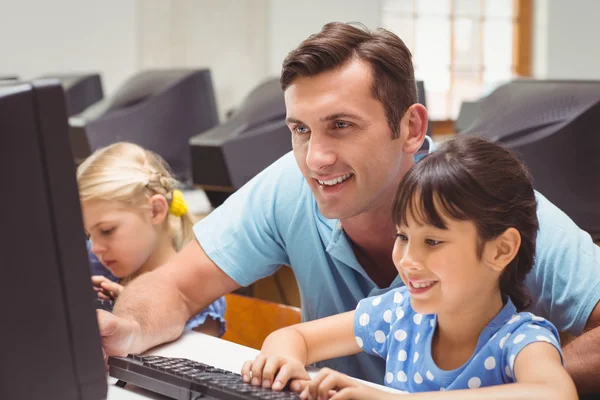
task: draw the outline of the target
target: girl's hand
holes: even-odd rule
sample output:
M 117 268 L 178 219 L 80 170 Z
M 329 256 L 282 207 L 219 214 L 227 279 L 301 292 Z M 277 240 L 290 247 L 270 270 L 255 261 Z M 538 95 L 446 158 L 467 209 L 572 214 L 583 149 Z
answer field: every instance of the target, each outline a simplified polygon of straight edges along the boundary
M 301 399 L 319 400 L 323 399 L 342 400 L 354 399 L 359 400 L 386 399 L 392 397 L 390 393 L 362 384 L 346 375 L 328 368 L 323 368 L 318 373 L 311 381 L 307 383 L 305 388 L 300 395 Z
M 244 382 L 257 386 L 261 386 L 278 391 L 283 389 L 290 380 L 292 380 L 290 384 L 290 391 L 299 392 L 306 386 L 306 381 L 310 378 L 303 364 L 299 361 L 276 356 L 266 356 L 260 353 L 255 360 L 246 361 L 243 366 L 241 373 Z
M 96 275 L 91 277 L 94 289 L 97 293 L 98 297 L 101 299 L 115 300 L 120 294 L 124 290 L 123 286 L 117 283 L 112 281 L 105 277 L 100 275 Z

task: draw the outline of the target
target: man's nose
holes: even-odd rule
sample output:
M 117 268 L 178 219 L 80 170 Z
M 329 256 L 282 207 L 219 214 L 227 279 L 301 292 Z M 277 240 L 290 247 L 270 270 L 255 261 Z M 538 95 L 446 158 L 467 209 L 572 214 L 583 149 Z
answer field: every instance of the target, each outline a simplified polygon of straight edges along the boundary
M 308 151 L 306 157 L 306 165 L 313 171 L 320 171 L 329 166 L 335 164 L 337 157 L 332 142 L 323 137 L 313 134 L 311 137 L 308 147 Z

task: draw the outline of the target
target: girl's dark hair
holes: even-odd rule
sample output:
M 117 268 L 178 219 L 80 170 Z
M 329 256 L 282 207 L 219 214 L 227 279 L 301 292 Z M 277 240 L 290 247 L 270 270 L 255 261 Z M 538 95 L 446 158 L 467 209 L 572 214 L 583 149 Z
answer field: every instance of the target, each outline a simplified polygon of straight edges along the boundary
M 536 210 L 537 204 L 530 175 L 522 163 L 512 151 L 480 137 L 468 135 L 452 139 L 442 144 L 438 149 L 415 164 L 404 177 L 394 198 L 392 219 L 395 225 L 406 225 L 408 212 L 416 219 L 442 229 L 446 228 L 442 215 L 456 220 L 473 221 L 478 231 L 478 258 L 482 255 L 483 245 L 488 241 L 497 237 L 511 227 L 515 228 L 521 235 L 521 245 L 515 257 L 504 270 L 500 278 L 500 290 L 509 296 L 519 311 L 527 308 L 531 301 L 523 281 L 533 267 L 537 231 L 539 227 Z

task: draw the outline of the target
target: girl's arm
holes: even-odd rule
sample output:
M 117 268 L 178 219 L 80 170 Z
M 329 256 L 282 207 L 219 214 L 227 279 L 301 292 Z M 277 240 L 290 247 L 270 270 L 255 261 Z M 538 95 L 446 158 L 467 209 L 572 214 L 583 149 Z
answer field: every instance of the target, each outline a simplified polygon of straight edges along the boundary
M 246 362 L 243 367 L 242 376 L 246 382 L 250 382 L 250 372 L 253 384 L 280 390 L 291 378 L 302 379 L 309 379 L 304 367 L 315 362 L 358 353 L 362 350 L 357 344 L 354 334 L 354 311 L 287 327 L 273 332 L 265 339 L 260 354 L 255 360 Z M 300 390 L 301 386 L 297 383 L 293 390 Z
M 329 370 L 324 370 L 320 373 L 307 385 L 306 390 L 302 393 L 301 398 L 317 398 L 322 395 L 335 400 L 356 399 L 389 399 L 406 400 L 413 399 L 417 400 L 440 399 L 454 400 L 487 399 L 505 400 L 512 399 L 520 400 L 549 399 L 557 399 L 574 400 L 578 399 L 574 383 L 562 365 L 560 355 L 554 346 L 541 342 L 536 342 L 525 347 L 518 355 L 515 361 L 514 370 L 517 383 L 500 385 L 477 389 L 422 393 L 407 396 L 393 394 L 365 386 L 342 374 Z

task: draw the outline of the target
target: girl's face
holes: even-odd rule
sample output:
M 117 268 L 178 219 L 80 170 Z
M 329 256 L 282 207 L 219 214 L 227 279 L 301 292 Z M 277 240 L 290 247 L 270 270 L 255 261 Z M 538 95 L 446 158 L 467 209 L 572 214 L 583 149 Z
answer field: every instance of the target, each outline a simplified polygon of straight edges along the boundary
M 151 208 L 130 208 L 121 203 L 106 201 L 90 201 L 82 203 L 82 210 L 85 229 L 89 236 L 92 245 L 91 250 L 108 269 L 118 278 L 125 278 L 137 272 L 151 256 L 159 240 L 159 231 L 154 222 Z
M 398 234 L 393 251 L 393 261 L 403 281 L 409 289 L 412 307 L 419 313 L 427 314 L 454 313 L 472 308 L 474 303 L 487 303 L 492 296 L 499 294 L 499 273 L 489 267 L 478 257 L 477 248 L 478 235 L 475 225 L 469 221 L 458 221 L 443 217 L 448 229 L 441 229 L 416 220 L 407 212 L 407 225 L 397 227 Z

